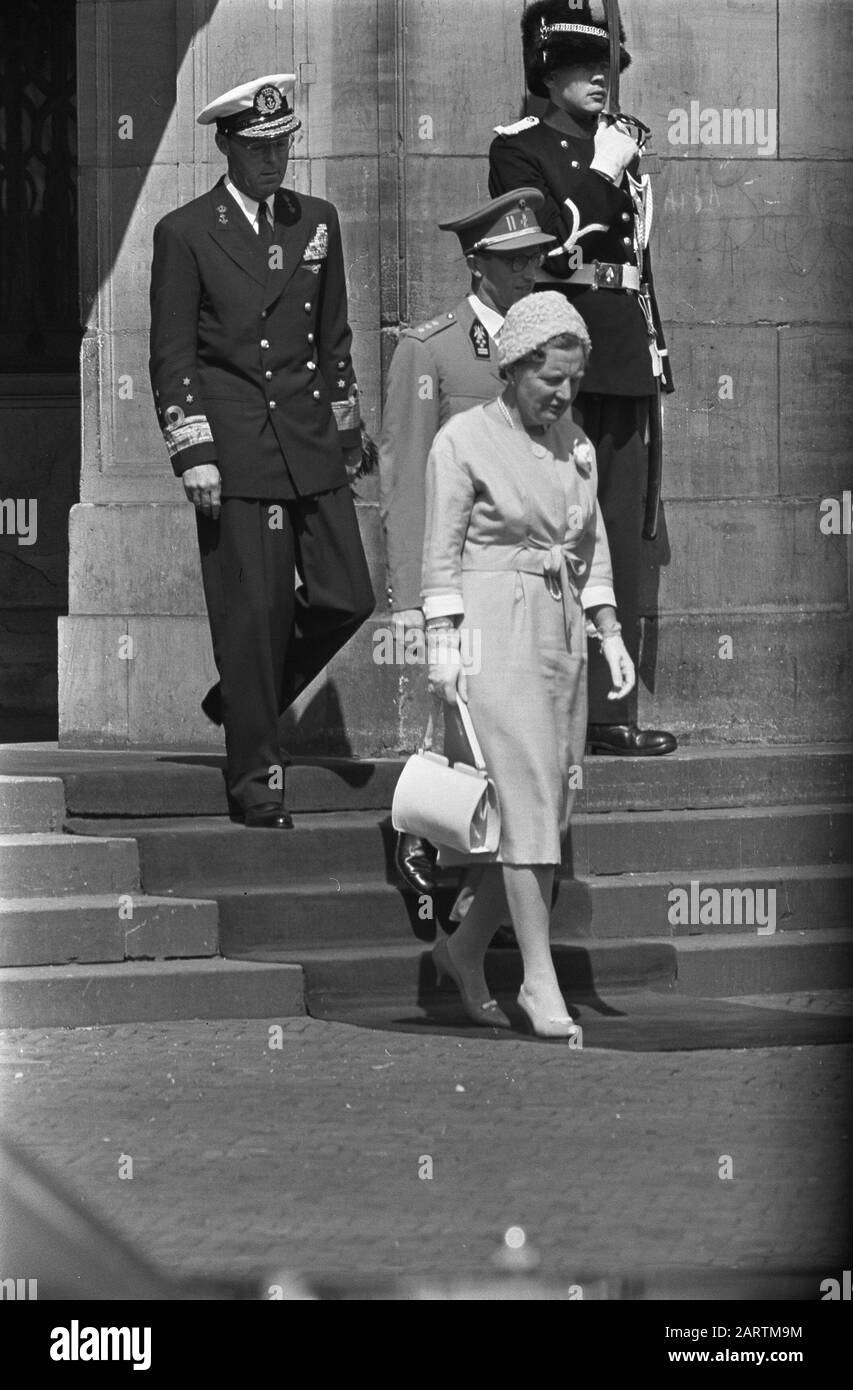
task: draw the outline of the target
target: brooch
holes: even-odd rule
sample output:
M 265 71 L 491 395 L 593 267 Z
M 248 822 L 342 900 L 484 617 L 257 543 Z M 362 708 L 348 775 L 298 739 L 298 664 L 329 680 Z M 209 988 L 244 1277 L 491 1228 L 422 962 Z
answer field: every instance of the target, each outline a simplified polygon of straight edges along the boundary
M 303 261 L 314 262 L 323 260 L 327 257 L 328 247 L 328 237 L 327 224 L 319 223 L 314 234 L 303 252 Z
M 595 460 L 594 450 L 590 442 L 585 440 L 577 443 L 574 448 L 572 456 L 576 467 L 580 475 L 588 479 L 591 475 L 592 467 Z
M 218 205 L 216 210 L 219 215 L 218 220 L 220 225 L 228 225 L 227 209 L 226 205 Z

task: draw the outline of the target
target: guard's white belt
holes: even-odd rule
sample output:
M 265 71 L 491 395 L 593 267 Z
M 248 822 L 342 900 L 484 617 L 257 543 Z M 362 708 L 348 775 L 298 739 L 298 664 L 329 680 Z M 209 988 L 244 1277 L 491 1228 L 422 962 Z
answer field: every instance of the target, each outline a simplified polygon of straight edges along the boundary
M 640 277 L 638 268 L 625 264 L 596 262 L 591 265 L 584 265 L 577 269 L 569 279 L 569 283 L 576 284 L 594 285 L 598 288 L 623 289 L 640 292 Z

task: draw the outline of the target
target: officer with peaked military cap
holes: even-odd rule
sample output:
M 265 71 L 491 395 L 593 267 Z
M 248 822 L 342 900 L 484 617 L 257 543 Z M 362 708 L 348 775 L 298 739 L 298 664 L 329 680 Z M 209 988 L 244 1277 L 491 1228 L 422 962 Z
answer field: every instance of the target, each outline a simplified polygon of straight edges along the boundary
M 216 145 L 227 161 L 227 172 L 209 192 L 168 214 L 155 227 L 151 290 L 150 372 L 158 415 L 173 468 L 195 508 L 203 581 L 219 681 L 202 703 L 210 719 L 224 725 L 230 798 L 248 826 L 287 828 L 292 822 L 284 804 L 278 718 L 371 613 L 374 601 L 349 483 L 362 458 L 358 389 L 353 368 L 339 218 L 332 203 L 282 188 L 293 133 L 302 125 L 289 104 L 293 74 L 270 74 L 233 88 L 206 106 L 197 121 L 216 125 Z
M 558 241 L 539 276 L 544 288 L 559 286 L 587 321 L 592 342 L 590 361 L 575 403 L 576 417 L 597 450 L 600 503 L 610 545 L 618 609 L 630 653 L 637 663 L 640 629 L 638 596 L 643 522 L 643 493 L 648 471 L 650 405 L 657 400 L 659 378 L 665 391 L 673 388 L 654 294 L 648 245 L 652 202 L 647 177 L 642 177 L 638 143 L 621 123 L 602 118 L 608 95 L 610 34 L 603 0 L 537 0 L 526 8 L 520 25 L 528 90 L 549 101 L 542 119 L 530 116 L 498 129 L 489 151 L 491 193 L 500 195 L 522 185 L 539 187 L 544 196 L 542 224 Z M 616 704 L 608 701 L 609 673 L 597 650 L 589 658 L 589 743 L 593 752 L 634 756 L 662 755 L 674 750 L 677 742 L 669 731 L 642 729 L 636 725 L 636 692 Z M 619 67 L 622 72 L 632 62 L 619 22 Z
M 455 413 L 496 398 L 502 388 L 496 342 L 507 309 L 534 288 L 537 266 L 556 239 L 542 230 L 537 215 L 545 199 L 537 189 L 519 188 L 464 216 L 439 223 L 440 229 L 455 232 L 471 274 L 471 292 L 455 305 L 402 332 L 389 370 L 379 446 L 380 502 L 386 549 L 389 605 L 405 634 L 424 625 L 420 604 L 422 554 L 425 524 L 425 478 L 427 457 L 438 429 Z M 418 892 L 429 891 L 432 854 L 415 837 L 401 836 L 397 842 L 396 862 L 403 879 Z

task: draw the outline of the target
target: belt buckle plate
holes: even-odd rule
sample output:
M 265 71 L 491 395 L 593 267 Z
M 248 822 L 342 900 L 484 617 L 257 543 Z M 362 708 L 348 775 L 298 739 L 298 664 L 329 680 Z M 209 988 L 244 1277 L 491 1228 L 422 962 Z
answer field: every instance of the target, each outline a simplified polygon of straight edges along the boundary
M 596 260 L 593 264 L 593 287 L 597 289 L 602 288 L 617 289 L 622 288 L 622 266 L 614 263 L 603 263 Z

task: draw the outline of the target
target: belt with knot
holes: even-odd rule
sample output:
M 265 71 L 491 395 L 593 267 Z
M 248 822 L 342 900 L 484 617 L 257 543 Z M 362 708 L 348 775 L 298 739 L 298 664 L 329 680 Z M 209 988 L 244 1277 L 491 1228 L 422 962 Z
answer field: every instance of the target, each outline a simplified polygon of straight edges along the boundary
M 463 561 L 463 570 L 490 571 L 513 570 L 517 572 L 543 575 L 551 598 L 562 602 L 567 648 L 571 651 L 572 624 L 573 614 L 568 604 L 569 597 L 580 607 L 581 602 L 578 582 L 587 570 L 587 562 L 577 554 L 571 542 L 548 545 L 530 538 L 525 546 L 488 546 L 477 557 L 482 563 L 472 563 L 467 556 Z

